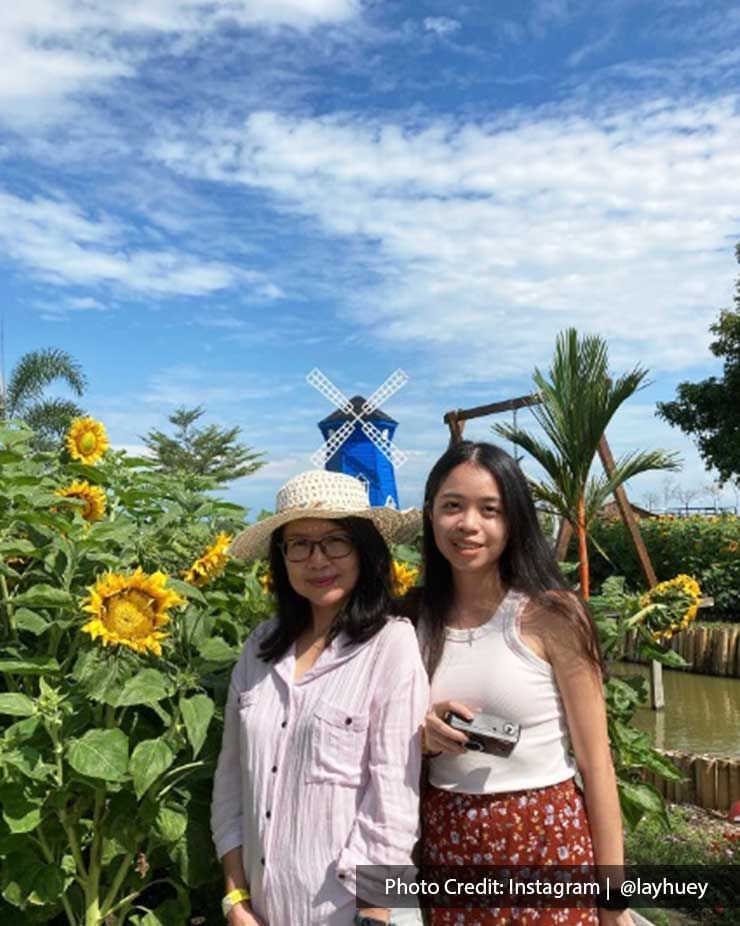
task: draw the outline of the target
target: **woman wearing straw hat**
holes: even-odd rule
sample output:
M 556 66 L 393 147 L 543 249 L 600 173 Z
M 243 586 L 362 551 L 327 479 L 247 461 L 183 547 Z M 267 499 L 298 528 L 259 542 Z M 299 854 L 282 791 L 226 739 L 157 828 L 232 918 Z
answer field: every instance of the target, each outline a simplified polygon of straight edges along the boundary
M 229 926 L 345 926 L 389 923 L 390 910 L 368 906 L 357 910 L 355 866 L 376 864 L 407 865 L 417 836 L 420 729 L 428 705 L 428 687 L 412 625 L 403 619 L 390 619 L 391 561 L 387 543 L 412 535 L 418 524 L 416 512 L 370 507 L 362 483 L 344 474 L 318 470 L 294 477 L 277 493 L 276 514 L 247 528 L 232 542 L 231 555 L 246 560 L 269 556 L 278 614 L 251 633 L 232 675 L 225 712 L 223 742 L 215 777 L 212 808 L 212 835 L 225 872 L 226 890 L 223 907 Z

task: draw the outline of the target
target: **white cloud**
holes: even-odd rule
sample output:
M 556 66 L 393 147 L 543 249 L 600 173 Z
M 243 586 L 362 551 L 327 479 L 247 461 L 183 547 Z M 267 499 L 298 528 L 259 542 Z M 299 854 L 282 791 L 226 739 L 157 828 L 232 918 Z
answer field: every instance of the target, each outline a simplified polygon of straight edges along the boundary
M 207 261 L 171 249 L 149 250 L 132 248 L 124 238 L 123 229 L 111 218 L 90 218 L 69 200 L 39 197 L 29 200 L 0 191 L 0 241 L 7 253 L 45 279 L 56 283 L 81 285 L 114 284 L 138 293 L 202 295 L 229 287 L 240 278 L 259 278 L 257 274 L 237 270 L 219 262 Z
M 4 67 L 0 70 L 0 116 L 20 127 L 41 120 L 58 120 L 70 115 L 75 95 L 89 91 L 100 92 L 105 82 L 133 76 L 148 53 L 145 41 L 152 38 L 171 38 L 173 54 L 189 46 L 176 41 L 179 35 L 195 38 L 227 24 L 263 30 L 287 27 L 304 32 L 319 26 L 349 22 L 361 14 L 360 0 L 189 0 L 127 0 L 118 4 L 103 0 L 26 0 L 3 5 L 0 52 Z
M 461 24 L 458 20 L 445 17 L 426 17 L 423 21 L 424 28 L 428 31 L 433 32 L 440 36 L 446 36 L 460 29 Z
M 588 113 L 565 108 L 536 111 L 526 118 L 513 114 L 485 124 L 440 118 L 423 126 L 374 121 L 348 115 L 301 119 L 265 112 L 251 114 L 242 130 L 208 125 L 207 136 L 185 139 L 165 136 L 155 145 L 155 155 L 177 171 L 270 191 L 280 209 L 312 218 L 327 235 L 365 243 L 364 259 L 384 282 L 357 295 L 347 312 L 385 340 L 426 344 L 434 350 L 451 382 L 521 374 L 548 356 L 555 332 L 568 324 L 600 332 L 610 340 L 616 365 L 632 365 L 636 357 L 654 368 L 679 369 L 703 360 L 708 324 L 729 295 L 733 271 L 731 241 L 737 236 L 740 193 L 740 118 L 731 99 L 678 104 L 663 100 Z

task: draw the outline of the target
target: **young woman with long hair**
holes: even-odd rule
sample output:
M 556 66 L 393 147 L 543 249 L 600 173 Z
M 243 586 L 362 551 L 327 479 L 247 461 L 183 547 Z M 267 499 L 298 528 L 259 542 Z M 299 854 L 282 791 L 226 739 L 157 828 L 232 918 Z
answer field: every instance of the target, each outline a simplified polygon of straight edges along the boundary
M 387 544 L 419 526 L 413 513 L 370 507 L 361 482 L 341 473 L 314 471 L 291 479 L 278 493 L 276 514 L 247 528 L 231 545 L 232 555 L 246 560 L 268 555 L 277 603 L 276 617 L 254 629 L 232 674 L 225 711 L 223 742 L 215 777 L 211 818 L 214 842 L 224 867 L 226 890 L 223 906 L 229 926 L 350 926 L 382 926 L 389 923 L 390 910 L 369 905 L 356 907 L 356 865 L 407 865 L 417 836 L 422 721 L 428 706 L 428 686 L 413 628 L 407 620 L 391 618 L 391 559 Z
M 515 460 L 495 445 L 465 441 L 451 446 L 434 466 L 426 484 L 423 529 L 424 583 L 419 602 L 418 633 L 430 679 L 432 705 L 425 723 L 425 748 L 429 754 L 429 785 L 422 804 L 423 861 L 432 865 L 622 865 L 623 857 L 622 825 L 614 770 L 608 742 L 601 659 L 594 627 L 584 602 L 568 589 L 539 525 L 527 481 Z M 463 924 L 474 926 L 585 924 L 626 926 L 632 922 L 627 910 L 576 908 L 431 910 L 432 925 Z M 468 720 L 493 714 L 500 728 L 512 734 L 510 742 L 500 742 L 494 753 L 473 751 L 470 737 L 449 725 L 453 715 Z M 578 769 L 584 788 L 582 792 L 573 780 Z

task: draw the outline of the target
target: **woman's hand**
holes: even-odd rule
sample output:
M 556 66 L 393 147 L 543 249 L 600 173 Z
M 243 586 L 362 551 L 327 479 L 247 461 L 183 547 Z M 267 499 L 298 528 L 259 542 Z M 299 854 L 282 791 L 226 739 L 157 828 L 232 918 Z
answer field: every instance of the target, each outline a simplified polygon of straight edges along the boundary
M 266 922 L 253 911 L 248 901 L 244 901 L 235 905 L 229 913 L 227 920 L 228 926 L 267 926 Z
M 461 755 L 466 752 L 465 745 L 468 741 L 468 737 L 464 733 L 455 730 L 442 719 L 450 712 L 457 714 L 467 720 L 473 720 L 474 714 L 464 703 L 453 701 L 442 701 L 434 704 L 426 715 L 424 729 L 424 751 L 430 753 L 442 752 Z

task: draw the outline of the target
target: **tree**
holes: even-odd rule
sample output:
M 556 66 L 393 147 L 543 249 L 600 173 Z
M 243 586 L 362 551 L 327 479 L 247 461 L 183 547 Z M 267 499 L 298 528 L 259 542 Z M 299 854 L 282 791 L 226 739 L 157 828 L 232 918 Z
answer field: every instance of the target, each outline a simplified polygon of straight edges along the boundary
M 58 380 L 65 382 L 75 395 L 81 396 L 88 383 L 80 365 L 65 351 L 53 347 L 25 353 L 13 368 L 6 388 L 4 382 L 0 382 L 0 420 L 21 419 L 37 432 L 36 444 L 39 449 L 50 449 L 61 441 L 73 418 L 84 415 L 83 410 L 73 401 L 57 398 L 44 398 L 44 391 L 50 384 Z
M 684 509 L 686 515 L 688 515 L 691 502 L 701 494 L 699 488 L 695 486 L 686 486 L 686 487 L 679 485 L 675 491 L 675 496 L 679 503 L 680 507 Z
M 617 460 L 613 474 L 589 475 L 602 436 L 620 406 L 644 384 L 647 371 L 637 365 L 631 372 L 615 378 L 609 378 L 607 344 L 603 338 L 592 334 L 579 338 L 575 328 L 558 334 L 553 361 L 547 378 L 536 368 L 533 377 L 540 403 L 531 407 L 533 414 L 549 442 L 545 443 L 522 429 L 509 424 L 496 425 L 493 430 L 530 454 L 545 469 L 548 479 L 532 483 L 535 496 L 547 504 L 572 525 L 578 540 L 581 594 L 589 598 L 590 582 L 587 537 L 590 524 L 608 497 L 627 480 L 641 473 L 656 469 L 675 469 L 679 465 L 676 456 L 661 450 L 630 452 Z
M 643 503 L 650 512 L 657 508 L 660 500 L 658 493 L 654 491 L 648 491 L 643 496 Z
M 720 310 L 719 320 L 708 329 L 717 337 L 710 345 L 711 352 L 718 358 L 724 358 L 722 378 L 712 376 L 696 383 L 682 382 L 677 386 L 677 397 L 674 401 L 658 403 L 658 415 L 693 438 L 707 469 L 716 468 L 722 483 L 733 482 L 740 486 L 740 276 L 735 285 L 735 309 Z M 740 243 L 736 247 L 736 259 L 740 264 Z
M 181 406 L 168 419 L 175 427 L 174 437 L 153 429 L 142 439 L 153 454 L 160 471 L 168 473 L 177 473 L 208 479 L 220 485 L 253 473 L 264 465 L 263 454 L 237 442 L 240 427 L 222 428 L 216 425 L 194 427 L 195 422 L 203 416 L 205 410 L 201 406 L 189 409 Z

